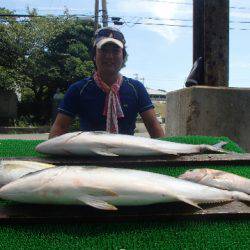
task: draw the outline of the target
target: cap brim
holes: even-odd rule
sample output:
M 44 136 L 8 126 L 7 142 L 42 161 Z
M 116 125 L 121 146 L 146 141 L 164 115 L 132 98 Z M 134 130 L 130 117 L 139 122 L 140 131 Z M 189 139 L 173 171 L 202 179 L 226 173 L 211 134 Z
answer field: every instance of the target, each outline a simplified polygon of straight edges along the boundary
M 112 38 L 105 38 L 101 39 L 99 42 L 98 41 L 96 45 L 98 49 L 101 49 L 102 46 L 107 43 L 113 43 L 117 45 L 121 48 L 123 49 L 124 46 L 122 42 L 116 39 Z

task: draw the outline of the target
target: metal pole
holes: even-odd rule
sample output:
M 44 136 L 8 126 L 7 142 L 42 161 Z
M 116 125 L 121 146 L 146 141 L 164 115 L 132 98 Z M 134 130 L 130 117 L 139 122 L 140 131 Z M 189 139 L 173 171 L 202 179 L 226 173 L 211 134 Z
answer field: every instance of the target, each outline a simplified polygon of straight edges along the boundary
M 107 7 L 106 0 L 102 0 L 102 17 L 103 27 L 107 27 L 108 25 L 108 18 Z
M 95 17 L 94 30 L 95 32 L 98 28 L 99 20 L 98 14 L 99 16 L 99 0 L 95 0 Z

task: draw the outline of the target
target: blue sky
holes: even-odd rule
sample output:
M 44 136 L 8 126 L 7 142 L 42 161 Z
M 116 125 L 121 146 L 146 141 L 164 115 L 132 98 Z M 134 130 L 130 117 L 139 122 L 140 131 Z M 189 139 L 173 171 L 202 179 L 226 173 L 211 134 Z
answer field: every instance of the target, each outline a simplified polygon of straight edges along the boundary
M 129 56 L 126 67 L 121 71 L 125 75 L 131 77 L 137 76 L 148 87 L 156 89 L 163 89 L 167 91 L 173 91 L 184 87 L 185 80 L 192 66 L 192 28 L 188 27 L 168 26 L 171 25 L 177 25 L 192 26 L 192 0 L 107 0 L 108 15 L 122 17 L 125 23 L 121 26 L 117 26 L 124 34 L 127 41 L 127 49 Z M 240 0 L 230 0 L 230 27 L 235 29 L 230 30 L 230 62 L 229 87 L 250 87 L 250 50 L 249 46 L 250 36 L 250 1 Z M 28 7 L 37 9 L 39 14 L 62 14 L 66 6 L 69 10 L 70 14 L 79 14 L 94 15 L 94 0 L 0 0 L 0 7 L 5 7 L 12 10 L 16 10 L 16 13 L 25 13 L 25 9 Z M 148 23 L 153 23 L 154 25 L 133 24 L 137 22 Z M 183 19 L 187 21 L 168 20 L 170 19 Z M 163 25 L 156 25 L 154 24 L 165 24 Z

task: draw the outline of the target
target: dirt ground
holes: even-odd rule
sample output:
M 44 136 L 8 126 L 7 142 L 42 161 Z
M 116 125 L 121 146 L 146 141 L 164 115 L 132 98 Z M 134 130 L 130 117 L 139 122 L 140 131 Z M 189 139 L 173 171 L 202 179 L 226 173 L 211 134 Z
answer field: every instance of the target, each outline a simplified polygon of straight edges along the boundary
M 49 133 L 35 133 L 31 134 L 0 134 L 0 139 L 15 139 L 32 140 L 47 140 L 48 138 Z M 136 136 L 149 137 L 149 135 L 147 132 L 145 127 L 143 123 L 137 123 L 136 126 L 136 132 L 135 134 Z M 165 127 L 163 123 L 162 126 L 165 131 Z

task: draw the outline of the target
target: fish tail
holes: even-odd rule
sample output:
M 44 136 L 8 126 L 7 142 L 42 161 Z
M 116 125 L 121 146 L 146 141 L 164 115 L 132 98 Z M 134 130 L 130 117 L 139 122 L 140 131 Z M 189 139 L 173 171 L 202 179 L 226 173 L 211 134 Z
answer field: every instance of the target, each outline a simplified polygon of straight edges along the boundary
M 220 141 L 220 142 L 213 145 L 213 147 L 220 149 L 222 149 L 223 146 L 227 144 L 228 144 L 228 142 L 222 141 Z
M 247 194 L 243 192 L 236 191 L 232 191 L 232 196 L 234 200 L 249 201 L 250 203 L 250 195 Z
M 208 146 L 208 149 L 214 152 L 225 153 L 229 153 L 229 151 L 224 149 L 223 148 L 224 145 L 228 144 L 228 142 L 222 141 L 220 141 L 220 142 L 210 146 Z

